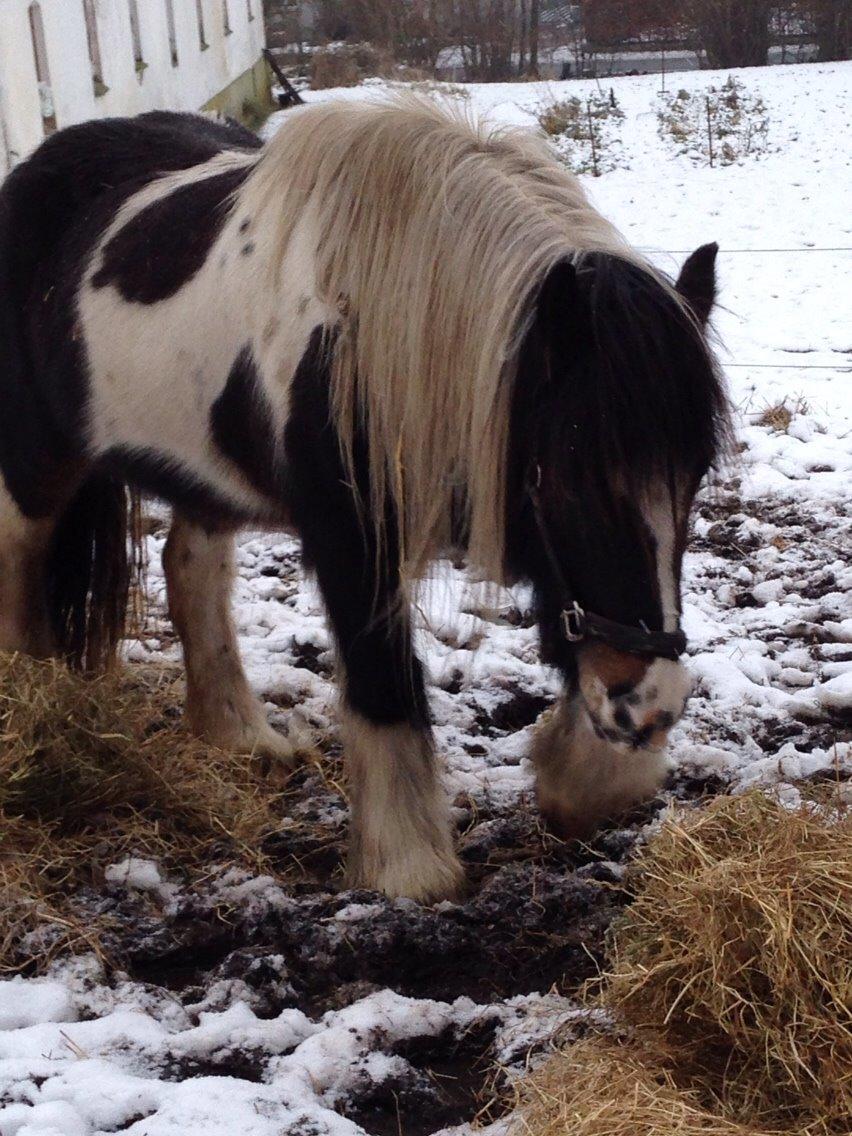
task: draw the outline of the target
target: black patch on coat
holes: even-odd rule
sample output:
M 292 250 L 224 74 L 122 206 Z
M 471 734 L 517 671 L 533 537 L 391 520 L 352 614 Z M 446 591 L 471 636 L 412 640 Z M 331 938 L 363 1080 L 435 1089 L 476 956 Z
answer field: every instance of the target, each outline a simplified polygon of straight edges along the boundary
M 251 350 L 247 347 L 240 352 L 231 369 L 224 389 L 211 408 L 210 422 L 214 442 L 221 453 L 234 462 L 257 490 L 277 502 L 282 500 L 284 489 L 283 477 L 278 468 L 276 439 L 273 428 L 272 410 L 263 392 Z
M 94 287 L 115 286 L 126 301 L 149 304 L 164 300 L 175 294 L 194 277 L 203 266 L 227 216 L 232 195 L 246 181 L 251 166 L 207 177 L 178 189 L 148 206 L 129 221 L 110 239 L 103 251 L 102 264 L 91 280 Z
M 302 538 L 305 561 L 315 571 L 338 644 L 340 658 L 345 672 L 345 698 L 350 706 L 376 725 L 406 722 L 421 730 L 428 727 L 429 715 L 421 665 L 413 651 L 408 612 L 402 607 L 399 586 L 395 517 L 388 511 L 385 554 L 378 556 L 375 534 L 367 518 L 361 518 L 341 457 L 339 438 L 331 418 L 328 354 L 321 327 L 316 329 L 296 372 L 291 389 L 291 409 L 285 433 L 288 508 Z M 369 499 L 369 469 L 362 431 L 355 445 L 355 475 L 361 499 Z

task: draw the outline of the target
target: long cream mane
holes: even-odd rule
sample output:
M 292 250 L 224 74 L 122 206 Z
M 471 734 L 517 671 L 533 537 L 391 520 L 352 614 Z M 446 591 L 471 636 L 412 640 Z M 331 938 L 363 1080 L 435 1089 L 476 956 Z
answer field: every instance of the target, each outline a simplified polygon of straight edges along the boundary
M 471 562 L 493 581 L 502 578 L 507 435 L 517 353 L 540 284 L 554 263 L 584 251 L 612 251 L 637 260 L 615 229 L 591 206 L 577 179 L 558 163 L 543 141 L 524 132 L 487 127 L 429 101 L 409 97 L 391 102 L 329 102 L 292 113 L 269 145 L 239 197 L 272 237 L 271 264 L 279 265 L 296 224 L 307 208 L 317 220 L 316 293 L 342 314 L 332 349 L 333 412 L 351 470 L 354 428 L 362 414 L 367 423 L 373 498 L 366 505 L 381 533 L 388 496 L 399 513 L 403 580 L 415 577 L 447 541 L 453 499 L 461 492 L 468 511 Z

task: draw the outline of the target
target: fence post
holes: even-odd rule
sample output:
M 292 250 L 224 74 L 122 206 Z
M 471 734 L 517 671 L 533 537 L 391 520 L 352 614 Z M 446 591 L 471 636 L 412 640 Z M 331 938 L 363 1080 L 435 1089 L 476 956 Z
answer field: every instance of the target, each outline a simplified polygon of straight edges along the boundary
M 713 137 L 712 132 L 711 103 L 709 95 L 706 99 L 707 127 L 708 133 L 709 158 L 710 166 L 712 169 L 714 165 Z
M 591 107 L 591 96 L 587 100 L 587 114 L 589 126 L 593 169 L 593 177 L 600 177 L 598 167 L 596 145 L 592 112 Z

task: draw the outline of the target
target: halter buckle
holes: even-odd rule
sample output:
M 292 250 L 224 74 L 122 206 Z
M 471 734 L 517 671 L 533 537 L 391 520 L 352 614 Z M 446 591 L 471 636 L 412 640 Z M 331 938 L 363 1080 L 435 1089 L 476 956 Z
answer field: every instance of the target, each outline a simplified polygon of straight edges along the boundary
M 587 629 L 585 612 L 575 600 L 571 608 L 562 611 L 561 619 L 564 636 L 568 642 L 576 643 L 582 641 L 586 636 Z

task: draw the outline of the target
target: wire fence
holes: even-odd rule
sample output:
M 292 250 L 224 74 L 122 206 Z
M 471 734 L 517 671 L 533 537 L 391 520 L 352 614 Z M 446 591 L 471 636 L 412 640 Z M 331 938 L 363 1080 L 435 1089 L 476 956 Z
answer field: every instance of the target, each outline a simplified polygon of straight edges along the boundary
M 852 372 L 852 366 L 844 366 L 836 364 L 787 364 L 765 363 L 739 363 L 722 361 L 722 366 L 726 368 L 788 370 L 799 371 L 812 370 L 835 371 L 842 373 Z
M 841 253 L 852 252 L 852 246 L 835 247 L 764 248 L 756 249 L 730 249 L 722 247 L 720 251 L 721 255 L 758 254 L 822 253 Z M 690 255 L 695 249 L 664 250 L 649 246 L 638 246 L 639 251 L 661 255 Z

